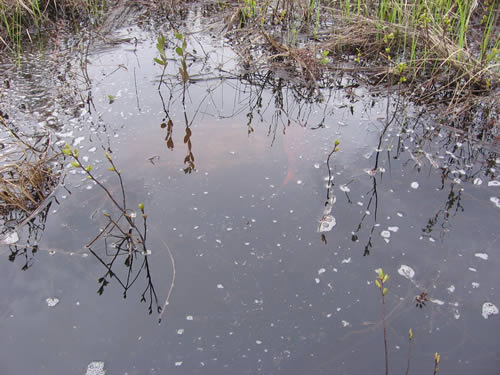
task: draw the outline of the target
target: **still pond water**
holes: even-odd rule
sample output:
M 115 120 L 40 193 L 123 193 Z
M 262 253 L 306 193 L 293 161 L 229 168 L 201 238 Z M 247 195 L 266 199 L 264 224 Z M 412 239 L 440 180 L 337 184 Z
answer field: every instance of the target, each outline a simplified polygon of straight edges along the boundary
M 70 166 L 47 211 L 21 232 L 18 244 L 1 247 L 0 368 L 1 375 L 27 374 L 52 375 L 98 373 L 102 361 L 107 374 L 383 374 L 384 354 L 380 296 L 375 285 L 375 269 L 382 267 L 388 275 L 387 314 L 390 369 L 395 375 L 406 372 L 409 328 L 415 333 L 410 374 L 433 374 L 435 351 L 441 354 L 440 374 L 498 374 L 500 370 L 500 317 L 494 313 L 500 304 L 499 276 L 500 156 L 485 145 L 469 143 L 463 135 L 443 127 L 394 95 L 388 99 L 357 86 L 350 90 L 322 89 L 323 101 L 310 100 L 303 89 L 287 86 L 278 74 L 262 71 L 238 80 L 236 76 L 241 70 L 236 52 L 220 36 L 220 30 L 193 10 L 188 16 L 188 50 L 200 58 L 190 61 L 189 71 L 193 81 L 187 85 L 183 106 L 183 85 L 175 74 L 179 66 L 172 52 L 176 43 L 172 33 L 167 33 L 169 64 L 160 92 L 158 86 L 162 69 L 154 62 L 156 35 L 132 24 L 92 41 L 87 58 L 60 58 L 51 51 L 26 53 L 20 68 L 4 62 L 1 68 L 11 87 L 2 89 L 2 109 L 26 129 L 49 131 L 58 145 L 72 144 L 116 195 L 120 189 L 108 167 L 103 151 L 109 151 L 122 172 L 130 208 L 142 202 L 148 215 L 149 275 L 135 267 L 137 279 L 124 300 L 122 286 L 113 278 L 100 295 L 96 294 L 106 267 L 84 247 L 106 223 L 103 210 L 113 211 L 102 189 Z M 175 260 L 175 285 L 161 323 L 148 291 L 141 303 L 141 294 L 153 285 L 161 308 L 169 291 L 173 272 L 167 245 Z M 98 241 L 92 248 L 106 263 L 112 259 L 112 247 Z M 332 184 L 328 190 L 328 157 L 337 138 L 341 149 L 330 157 Z M 113 265 L 115 274 L 126 278 L 127 268 L 120 259 Z M 428 296 L 424 307 L 417 308 L 415 298 L 424 291 Z M 338 85 L 349 86 L 354 83 L 346 76 L 338 78 Z M 39 246 L 34 255 L 28 244 Z M 154 314 L 147 314 L 151 301 Z

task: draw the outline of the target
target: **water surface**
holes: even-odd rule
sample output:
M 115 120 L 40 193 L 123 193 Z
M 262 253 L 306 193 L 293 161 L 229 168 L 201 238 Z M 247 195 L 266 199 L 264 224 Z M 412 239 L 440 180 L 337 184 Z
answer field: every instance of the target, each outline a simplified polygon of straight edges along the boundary
M 391 372 L 401 373 L 406 370 L 409 327 L 415 334 L 411 368 L 413 373 L 432 373 L 434 352 L 441 353 L 440 374 L 496 374 L 499 364 L 498 340 L 491 334 L 500 328 L 498 314 L 483 318 L 482 307 L 487 301 L 499 307 L 498 268 L 499 156 L 491 146 L 468 142 L 465 135 L 438 124 L 402 98 L 376 96 L 360 86 L 348 92 L 337 87 L 323 88 L 321 102 L 302 89 L 287 85 L 278 72 L 255 72 L 240 80 L 235 77 L 240 72 L 236 53 L 208 27 L 209 23 L 194 10 L 188 15 L 188 50 L 200 58 L 189 61 L 190 82 L 182 104 L 183 86 L 176 75 L 173 33 L 168 33 L 170 61 L 162 90 L 157 91 L 162 68 L 154 64 L 156 35 L 132 25 L 108 36 L 125 42 L 91 46 L 84 71 L 77 59 L 68 63 L 70 83 L 58 84 L 49 53 L 34 54 L 18 68 L 9 70 L 10 90 L 4 90 L 3 110 L 28 129 L 51 131 L 59 145 L 72 144 L 116 195 L 120 188 L 109 171 L 104 152 L 109 151 L 122 172 L 130 209 L 143 202 L 148 216 L 148 244 L 151 274 L 141 273 L 124 300 L 121 285 L 112 278 L 101 295 L 96 294 L 106 269 L 85 247 L 107 221 L 101 213 L 113 209 L 102 190 L 79 172 L 67 168 L 67 175 L 45 215 L 22 232 L 18 246 L 2 246 L 1 374 L 84 374 L 89 363 L 103 360 L 108 374 L 304 374 L 359 374 L 385 371 L 380 297 L 373 281 L 380 266 L 390 275 L 386 305 Z M 148 315 L 149 297 L 142 303 L 140 297 L 151 281 L 163 306 L 172 278 L 172 265 L 166 246 L 171 250 L 176 266 L 175 286 L 160 326 L 156 312 Z M 336 197 L 330 211 L 337 224 L 328 232 L 318 232 L 328 194 L 328 157 L 337 138 L 341 149 L 330 157 L 332 180 L 330 195 Z M 415 306 L 415 297 L 425 290 L 430 298 L 422 309 Z M 110 260 L 101 241 L 92 248 L 105 262 Z M 120 260 L 113 267 L 118 276 L 126 275 L 126 268 Z M 338 86 L 351 86 L 353 80 L 339 75 Z M 38 252 L 22 247 L 25 243 L 38 244 Z M 409 279 L 402 266 L 411 267 L 415 274 Z

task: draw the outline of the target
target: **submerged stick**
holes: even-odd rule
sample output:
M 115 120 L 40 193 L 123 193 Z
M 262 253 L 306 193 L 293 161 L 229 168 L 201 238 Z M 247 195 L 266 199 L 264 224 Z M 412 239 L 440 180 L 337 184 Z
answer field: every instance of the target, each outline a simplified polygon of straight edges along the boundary
M 166 308 L 169 303 L 170 297 L 174 287 L 175 283 L 176 276 L 176 272 L 175 261 L 171 251 L 168 246 L 166 242 L 162 238 L 162 241 L 164 245 L 168 252 L 171 261 L 172 269 L 173 275 L 172 273 L 172 278 L 170 287 L 167 296 L 160 313 L 158 323 L 160 324 L 164 313 L 166 310 Z

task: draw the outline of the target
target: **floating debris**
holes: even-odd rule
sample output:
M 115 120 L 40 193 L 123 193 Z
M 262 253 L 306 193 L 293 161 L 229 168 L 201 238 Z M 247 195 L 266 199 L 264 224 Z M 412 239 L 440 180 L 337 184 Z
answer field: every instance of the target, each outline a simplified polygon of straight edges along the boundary
M 385 239 L 390 238 L 391 235 L 389 231 L 388 230 L 384 230 L 380 232 L 381 237 L 385 238 L 387 238 Z
M 398 232 L 399 228 L 398 226 L 390 226 L 392 227 L 388 227 L 388 230 L 395 233 Z
M 480 185 L 482 184 L 482 180 L 478 177 L 474 179 L 473 182 L 474 185 Z
M 80 137 L 75 138 L 74 143 L 73 141 L 73 146 L 76 146 L 80 144 L 80 143 L 86 138 L 82 136 Z
M 496 197 L 490 197 L 490 201 L 493 202 L 496 206 L 500 208 L 500 198 Z
M 175 361 L 175 366 L 178 367 L 182 366 L 183 362 L 184 361 L 177 361 L 176 363 Z
M 350 192 L 350 188 L 346 185 L 342 185 L 338 188 L 342 191 L 345 192 Z
M 193 321 L 193 316 L 192 315 L 188 315 L 187 317 L 186 315 L 186 320 L 191 321 Z
M 341 321 L 344 328 L 348 327 L 349 325 L 350 327 L 350 323 L 347 321 L 343 320 Z
M 415 276 L 415 271 L 409 266 L 405 265 L 401 265 L 399 269 L 398 268 L 398 273 L 402 276 L 410 280 Z
M 471 282 L 472 288 L 478 288 L 480 287 L 480 283 L 476 282 L 472 282 L 472 284 Z
M 415 181 L 413 182 L 412 182 L 410 186 L 412 187 L 410 188 L 417 189 L 418 189 L 419 185 L 419 183 Z
M 46 302 L 48 307 L 54 307 L 59 303 L 59 299 L 54 297 L 55 298 L 48 297 L 50 298 L 46 298 Z
M 453 293 L 455 291 L 455 287 L 456 286 L 452 285 L 451 286 L 447 288 L 447 289 L 449 293 Z
M 483 315 L 484 319 L 488 319 L 490 315 L 495 315 L 499 313 L 499 311 L 498 309 L 493 303 L 489 302 L 485 302 L 482 307 L 482 317 Z
M 484 260 L 488 260 L 488 254 L 484 253 L 475 253 L 474 255 L 479 258 Z
M 493 186 L 496 187 L 500 186 L 500 181 L 494 180 L 490 181 L 489 180 L 488 185 L 489 187 Z
M 224 289 L 224 286 L 222 284 L 218 284 L 217 287 L 219 289 Z
M 182 329 L 178 329 L 177 332 L 178 335 L 182 335 L 184 333 L 184 329 L 180 328 Z
M 16 231 L 11 231 L 6 234 L 0 239 L 0 244 L 9 245 L 17 243 L 19 241 L 19 237 Z
M 326 215 L 320 220 L 319 231 L 320 232 L 327 232 L 331 231 L 332 228 L 336 226 L 336 219 L 331 215 Z
M 438 305 L 444 305 L 444 301 L 437 299 L 429 299 L 429 301 Z
M 106 373 L 106 371 L 104 369 L 104 362 L 100 361 L 95 361 L 88 364 L 86 373 L 84 374 L 87 375 L 105 375 Z

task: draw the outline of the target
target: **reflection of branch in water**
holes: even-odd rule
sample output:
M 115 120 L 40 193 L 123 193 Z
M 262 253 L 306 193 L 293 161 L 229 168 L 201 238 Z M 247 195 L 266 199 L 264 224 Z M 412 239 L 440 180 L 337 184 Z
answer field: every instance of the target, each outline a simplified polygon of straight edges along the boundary
M 26 235 L 27 241 L 24 245 L 14 244 L 9 246 L 10 253 L 8 257 L 9 261 L 14 262 L 17 258 L 24 257 L 24 264 L 21 269 L 24 271 L 31 267 L 33 263 L 34 257 L 38 250 L 38 244 L 45 229 L 46 222 L 52 202 L 51 200 L 47 205 L 35 215 L 23 223 L 21 230 L 27 231 Z
M 143 215 L 143 234 L 138 236 L 133 233 L 138 230 L 135 221 L 135 216 L 132 212 L 121 216 L 116 220 L 106 213 L 105 215 L 109 222 L 106 225 L 94 239 L 86 246 L 93 255 L 105 266 L 106 270 L 103 276 L 98 279 L 100 286 L 97 294 L 102 295 L 104 289 L 109 283 L 111 278 L 117 280 L 120 285 L 124 290 L 123 297 L 127 298 L 127 292 L 138 279 L 143 270 L 146 274 L 147 285 L 141 295 L 141 302 L 149 302 L 148 310 L 151 315 L 154 303 L 158 312 L 160 312 L 160 307 L 150 271 L 149 257 L 150 253 L 146 248 L 145 244 L 147 231 L 147 215 Z M 123 271 L 126 275 L 120 276 L 116 268 L 115 261 L 122 256 L 126 257 L 123 263 L 126 269 Z M 91 247 L 102 237 L 104 244 L 105 256 L 101 256 L 98 252 Z M 141 265 L 137 268 L 134 264 L 139 260 Z M 124 228 L 126 224 L 130 229 Z M 125 221 L 122 225 L 121 221 Z
M 115 278 L 124 290 L 123 297 L 127 297 L 128 289 L 136 282 L 143 270 L 146 274 L 147 285 L 141 295 L 141 302 L 149 302 L 149 314 L 153 312 L 153 303 L 159 313 L 161 309 L 159 305 L 158 298 L 153 284 L 149 261 L 150 251 L 146 248 L 147 232 L 147 217 L 142 202 L 138 205 L 142 219 L 142 229 L 136 222 L 137 214 L 128 208 L 122 176 L 109 153 L 104 154 L 110 165 L 109 170 L 114 173 L 119 183 L 121 197 L 115 197 L 111 191 L 92 173 L 92 166 L 84 166 L 79 156 L 78 150 L 66 145 L 62 152 L 74 159 L 72 166 L 80 169 L 103 190 L 111 201 L 113 206 L 119 213 L 117 220 L 110 214 L 104 212 L 104 216 L 107 220 L 107 224 L 86 247 L 106 268 L 104 275 L 98 279 L 99 287 L 97 294 L 101 295 L 111 279 Z M 125 256 L 125 270 L 116 269 L 115 263 L 119 256 Z M 105 253 L 102 255 L 92 248 L 99 241 L 103 241 Z M 133 263 L 140 262 L 140 266 L 135 268 Z M 125 275 L 118 274 L 123 272 Z
M 195 170 L 195 158 L 192 149 L 192 143 L 191 139 L 192 133 L 191 127 L 198 114 L 202 104 L 211 95 L 208 92 L 199 103 L 191 119 L 189 121 L 184 99 L 182 102 L 184 122 L 185 124 L 185 135 L 183 141 L 187 148 L 187 153 L 184 159 L 185 166 L 184 171 L 187 175 Z M 175 85 L 169 87 L 169 98 L 166 104 L 160 89 L 158 91 L 165 116 L 162 120 L 160 127 L 167 130 L 167 134 L 165 140 L 170 151 L 174 149 L 173 132 L 174 123 L 170 115 L 170 105 L 174 102 L 174 97 L 173 93 L 175 86 Z M 183 95 L 186 95 L 187 86 L 183 84 Z
M 160 89 L 158 89 L 158 93 L 160 97 L 162 104 L 163 110 L 166 116 L 162 120 L 160 126 L 162 129 L 167 128 L 167 134 L 165 138 L 167 145 L 168 149 L 173 150 L 174 146 L 173 138 L 173 127 L 174 123 L 170 116 L 169 111 L 170 104 L 173 97 L 171 90 L 170 95 L 168 102 L 168 106 L 165 105 L 165 102 Z
M 399 105 L 399 101 L 397 101 L 393 116 L 389 120 L 389 97 L 387 100 L 386 123 L 379 137 L 375 160 L 375 164 L 372 170 L 369 171 L 373 183 L 372 188 L 367 194 L 371 194 L 370 198 L 367 205 L 364 213 L 357 228 L 352 235 L 352 241 L 356 242 L 358 239 L 358 234 L 362 227 L 363 223 L 369 212 L 372 202 L 374 202 L 374 212 L 373 221 L 367 243 L 364 248 L 363 256 L 370 255 L 370 250 L 373 246 L 372 241 L 373 232 L 377 223 L 378 203 L 377 182 L 377 173 L 379 166 L 379 160 L 383 139 L 389 127 L 396 117 Z M 390 157 L 388 157 L 389 161 Z M 382 180 L 382 173 L 381 178 Z
M 356 230 L 353 232 L 352 239 L 353 242 L 357 242 L 359 238 L 358 239 L 358 234 L 362 227 L 364 221 L 369 214 L 372 202 L 375 202 L 374 213 L 374 217 L 367 243 L 366 244 L 364 250 L 363 256 L 370 255 L 370 250 L 372 247 L 372 237 L 377 221 L 378 201 L 377 186 L 377 182 L 376 175 L 372 175 L 373 188 L 366 194 L 371 194 L 370 198 Z M 379 155 L 377 152 L 377 159 Z
M 430 237 L 435 225 L 439 222 L 441 227 L 440 234 L 440 238 L 443 239 L 445 235 L 449 230 L 449 221 L 450 217 L 454 217 L 459 211 L 464 213 L 464 209 L 461 203 L 462 191 L 459 187 L 457 192 L 454 191 L 456 184 L 452 183 L 451 188 L 446 201 L 444 207 L 437 210 L 437 211 L 433 217 L 429 218 L 428 222 L 422 230 L 424 236 L 428 236 Z M 452 212 L 454 207 L 455 207 L 454 212 Z

